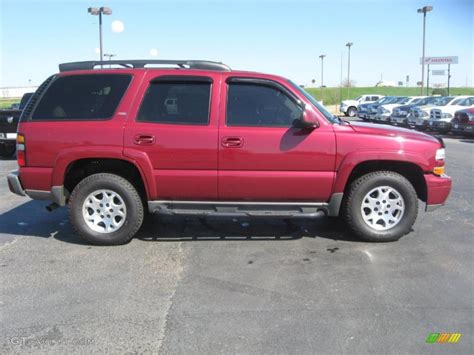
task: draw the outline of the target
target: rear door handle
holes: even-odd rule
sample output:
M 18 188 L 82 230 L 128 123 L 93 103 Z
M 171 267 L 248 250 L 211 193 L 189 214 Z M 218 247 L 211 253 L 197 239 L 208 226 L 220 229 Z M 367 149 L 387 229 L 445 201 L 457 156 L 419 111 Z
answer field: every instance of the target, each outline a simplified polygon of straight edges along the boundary
M 222 140 L 222 146 L 228 148 L 239 148 L 243 146 L 243 138 L 239 137 L 224 137 Z
M 134 144 L 139 145 L 151 145 L 155 144 L 155 137 L 154 135 L 142 134 L 138 134 L 134 136 Z

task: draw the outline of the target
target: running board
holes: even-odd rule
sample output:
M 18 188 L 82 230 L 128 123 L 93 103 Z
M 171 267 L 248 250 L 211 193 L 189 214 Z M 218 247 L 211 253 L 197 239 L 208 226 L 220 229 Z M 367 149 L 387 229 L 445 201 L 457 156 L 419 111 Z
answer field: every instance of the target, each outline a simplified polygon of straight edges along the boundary
M 246 202 L 198 201 L 149 201 L 148 206 L 150 212 L 166 215 L 180 215 L 200 217 L 230 217 L 234 218 L 243 217 L 267 217 L 290 218 L 316 218 L 326 216 L 329 212 L 329 203 L 310 203 L 300 202 L 292 203 L 260 202 Z

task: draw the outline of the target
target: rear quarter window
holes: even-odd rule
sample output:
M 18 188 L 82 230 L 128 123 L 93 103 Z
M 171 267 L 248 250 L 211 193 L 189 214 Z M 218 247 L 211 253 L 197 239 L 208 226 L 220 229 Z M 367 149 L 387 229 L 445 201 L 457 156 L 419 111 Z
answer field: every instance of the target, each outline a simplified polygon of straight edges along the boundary
M 89 75 L 76 75 L 60 77 L 53 82 L 43 96 L 33 113 L 31 120 L 98 120 L 111 118 L 120 102 L 131 80 L 131 76 L 126 74 L 91 74 Z

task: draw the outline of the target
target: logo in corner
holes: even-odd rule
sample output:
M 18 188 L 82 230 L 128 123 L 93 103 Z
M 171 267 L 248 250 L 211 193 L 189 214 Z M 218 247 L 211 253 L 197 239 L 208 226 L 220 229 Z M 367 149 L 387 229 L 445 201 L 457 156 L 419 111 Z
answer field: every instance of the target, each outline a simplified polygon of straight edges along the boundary
M 426 343 L 431 343 L 429 344 L 437 343 L 441 344 L 442 343 L 458 343 L 462 335 L 461 333 L 430 333 L 426 339 Z

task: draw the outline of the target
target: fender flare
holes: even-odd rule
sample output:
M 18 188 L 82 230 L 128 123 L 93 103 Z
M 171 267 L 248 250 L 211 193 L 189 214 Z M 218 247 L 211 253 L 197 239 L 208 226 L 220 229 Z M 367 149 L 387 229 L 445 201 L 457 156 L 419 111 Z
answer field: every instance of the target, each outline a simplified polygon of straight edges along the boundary
M 63 150 L 57 155 L 52 173 L 52 186 L 62 186 L 64 183 L 66 171 L 70 165 L 76 161 L 84 159 L 113 159 L 125 161 L 135 166 L 138 170 L 143 181 L 148 198 L 156 195 L 156 188 L 154 183 L 152 166 L 146 153 L 134 151 L 139 154 L 133 154 L 126 156 L 123 151 L 123 147 L 119 146 L 95 146 L 91 147 L 72 147 Z
M 336 178 L 334 184 L 333 193 L 337 193 L 344 192 L 347 182 L 352 172 L 359 164 L 371 161 L 390 161 L 415 164 L 424 172 L 429 171 L 430 165 L 428 160 L 419 154 L 413 152 L 389 150 L 360 150 L 362 151 L 357 151 L 347 154 L 336 169 Z

